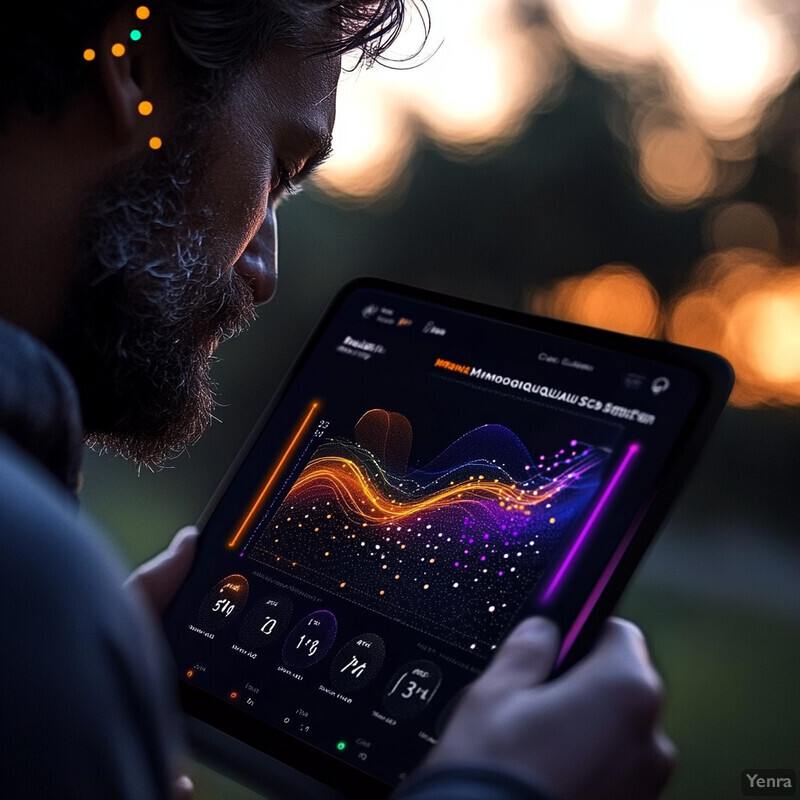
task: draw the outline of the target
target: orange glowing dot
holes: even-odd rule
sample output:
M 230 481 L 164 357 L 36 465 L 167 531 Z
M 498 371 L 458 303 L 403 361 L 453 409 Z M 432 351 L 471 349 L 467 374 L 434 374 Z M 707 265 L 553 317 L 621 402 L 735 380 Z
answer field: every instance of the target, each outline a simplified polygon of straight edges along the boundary
M 381 596 L 385 594 L 385 591 L 384 590 L 380 590 L 379 594 L 381 595 Z
M 398 574 L 397 573 L 394 577 L 395 579 L 399 579 L 400 575 Z
M 549 520 L 550 525 L 551 524 L 554 524 L 556 521 L 557 520 L 553 517 L 552 516 Z
M 150 115 L 153 111 L 153 105 L 151 101 L 147 100 L 142 100 L 138 106 L 138 110 L 141 115 L 146 116 Z
M 344 588 L 346 584 L 346 582 L 342 582 L 341 584 L 340 582 L 340 588 Z
M 187 669 L 186 676 L 188 678 L 192 678 L 194 674 L 194 670 L 193 669 L 189 669 L 188 671 Z
M 162 140 L 159 136 L 154 136 L 150 138 L 149 143 L 150 148 L 154 150 L 160 149 L 162 145 Z
M 91 48 L 87 48 L 83 53 L 84 60 L 89 61 L 93 61 L 96 57 L 96 51 Z
M 121 43 L 117 42 L 117 43 L 113 44 L 111 48 L 111 52 L 113 56 L 117 57 L 121 57 L 125 54 L 126 50 L 125 46 Z
M 135 14 L 138 19 L 143 20 L 149 18 L 150 14 L 150 9 L 146 6 L 142 5 L 142 6 L 137 7 Z
M 239 694 L 235 691 L 234 691 L 230 693 L 230 698 L 233 700 L 237 699 L 238 695 Z

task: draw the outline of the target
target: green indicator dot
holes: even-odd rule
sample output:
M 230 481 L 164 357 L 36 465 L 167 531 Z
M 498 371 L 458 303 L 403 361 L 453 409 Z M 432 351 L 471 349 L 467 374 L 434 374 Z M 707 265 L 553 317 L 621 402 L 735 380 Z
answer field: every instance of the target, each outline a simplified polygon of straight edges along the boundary
M 142 35 L 141 31 L 137 29 L 133 29 L 130 33 L 130 38 L 132 41 L 136 41 L 140 40 Z
M 345 741 L 338 741 L 336 745 L 337 750 L 342 751 L 346 749 L 347 747 L 347 742 Z

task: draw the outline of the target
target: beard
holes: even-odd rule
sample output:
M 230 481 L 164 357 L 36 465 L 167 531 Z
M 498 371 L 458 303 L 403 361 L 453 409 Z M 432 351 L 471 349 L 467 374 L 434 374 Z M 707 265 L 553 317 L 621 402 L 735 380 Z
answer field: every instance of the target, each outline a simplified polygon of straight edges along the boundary
M 170 456 L 178 455 L 201 435 L 213 418 L 215 387 L 209 375 L 216 345 L 243 330 L 254 316 L 252 290 L 232 269 L 233 255 L 220 253 L 209 233 L 214 222 L 211 210 L 191 201 L 197 171 L 203 167 L 196 144 L 203 121 L 197 110 L 173 129 L 172 144 L 123 165 L 92 195 L 84 209 L 79 262 L 71 302 L 53 347 L 76 378 L 88 444 L 99 450 L 109 449 L 141 465 L 157 466 Z

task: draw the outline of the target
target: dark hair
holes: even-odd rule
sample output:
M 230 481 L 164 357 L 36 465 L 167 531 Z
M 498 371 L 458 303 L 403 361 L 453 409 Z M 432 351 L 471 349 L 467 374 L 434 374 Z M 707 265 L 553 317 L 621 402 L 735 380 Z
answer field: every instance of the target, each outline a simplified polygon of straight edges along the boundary
M 343 54 L 357 51 L 359 64 L 377 61 L 401 32 L 408 6 L 427 18 L 424 0 L 151 0 L 142 0 L 156 14 L 167 14 L 176 43 L 192 66 L 234 75 L 243 69 L 255 56 L 275 45 L 287 45 L 315 53 Z M 57 114 L 71 95 L 83 85 L 91 68 L 82 58 L 83 49 L 94 45 L 103 27 L 118 10 L 129 5 L 133 19 L 137 4 L 114 0 L 75 0 L 50 5 L 29 1 L 16 5 L 14 14 L 4 14 L 0 20 L 3 45 L 0 57 L 0 74 L 4 75 L 0 92 L 0 112 L 21 106 L 37 114 Z

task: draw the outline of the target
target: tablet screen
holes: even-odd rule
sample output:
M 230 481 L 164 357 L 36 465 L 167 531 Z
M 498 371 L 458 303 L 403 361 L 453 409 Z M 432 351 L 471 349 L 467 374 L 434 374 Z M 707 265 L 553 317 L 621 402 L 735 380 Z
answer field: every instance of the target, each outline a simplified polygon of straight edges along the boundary
M 541 610 L 563 623 L 566 653 L 626 548 L 705 389 L 701 372 L 670 358 L 660 360 L 594 343 L 585 331 L 580 339 L 367 285 L 344 294 L 317 333 L 206 523 L 194 572 L 166 617 L 167 630 L 183 683 L 247 716 L 250 731 L 288 760 L 308 766 L 319 753 L 321 774 L 336 761 L 391 787 L 412 770 L 440 735 L 448 710 L 461 689 L 476 677 L 510 628 L 525 615 Z

